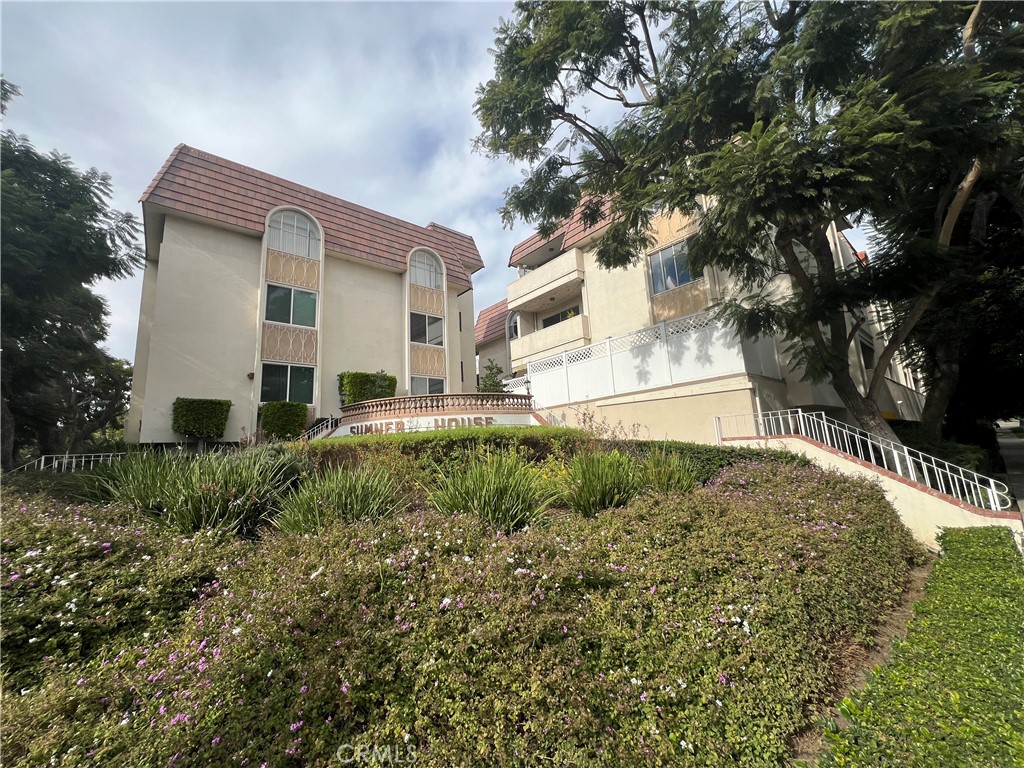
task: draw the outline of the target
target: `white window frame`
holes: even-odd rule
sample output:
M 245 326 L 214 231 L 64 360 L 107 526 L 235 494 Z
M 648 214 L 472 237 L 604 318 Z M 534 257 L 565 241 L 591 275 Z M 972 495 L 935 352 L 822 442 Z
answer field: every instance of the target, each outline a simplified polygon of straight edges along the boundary
M 265 301 L 264 316 L 264 321 L 281 325 L 292 325 L 297 327 L 312 328 L 316 328 L 317 319 L 319 307 L 319 292 L 276 283 L 267 282 L 267 300 Z M 285 322 L 278 320 L 268 319 L 267 314 L 270 306 L 269 297 L 270 287 L 290 290 L 289 315 L 289 320 Z M 294 300 L 296 292 L 300 292 L 313 295 L 316 304 L 314 308 L 314 318 L 313 325 L 307 325 L 294 322 Z
M 260 404 L 271 401 L 263 401 L 263 382 L 266 366 L 279 366 L 287 369 L 286 382 L 286 394 L 285 401 L 290 402 L 302 402 L 300 401 L 291 401 L 291 368 L 300 368 L 312 370 L 313 374 L 313 386 L 310 400 L 315 401 L 316 397 L 316 366 L 305 365 L 263 360 L 261 366 L 260 399 Z M 313 402 L 302 404 L 309 405 L 313 405 Z
M 648 255 L 648 278 L 650 282 L 651 296 L 655 296 L 694 282 L 699 278 L 694 276 L 686 258 L 688 249 L 686 240 L 682 240 L 665 247 Z M 670 277 L 665 269 L 665 258 L 675 261 L 675 255 L 683 253 L 686 264 L 686 272 L 688 279 L 669 286 Z M 656 269 L 660 274 L 662 289 L 657 290 Z
M 409 279 L 411 284 L 435 290 L 442 290 L 444 285 L 444 270 L 439 258 L 427 250 L 419 249 L 411 254 L 409 262 Z
M 444 326 L 444 318 L 439 316 L 422 312 L 412 311 L 409 313 L 410 319 L 410 342 L 416 344 L 421 344 L 427 346 L 439 347 L 444 348 L 444 340 L 445 331 Z M 417 341 L 413 339 L 412 330 L 412 317 L 417 315 L 422 316 L 426 319 L 425 329 L 426 333 L 425 338 L 429 338 L 430 321 L 433 320 L 439 321 L 440 325 L 440 343 L 435 343 L 428 341 Z
M 444 377 L 428 376 L 414 375 L 410 377 L 410 395 L 419 396 L 429 394 L 429 381 L 437 381 L 441 382 L 442 392 L 432 394 L 446 394 L 446 380 Z M 414 393 L 414 389 L 413 382 L 418 379 L 428 382 L 428 393 Z
M 293 255 L 316 260 L 320 260 L 320 234 L 318 226 L 311 218 L 299 211 L 290 208 L 273 213 L 268 224 L 268 248 Z

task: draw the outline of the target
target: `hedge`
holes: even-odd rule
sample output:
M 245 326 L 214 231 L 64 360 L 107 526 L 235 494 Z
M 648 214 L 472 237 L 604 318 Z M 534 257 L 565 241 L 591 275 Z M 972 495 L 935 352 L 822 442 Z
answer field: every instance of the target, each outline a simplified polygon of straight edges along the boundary
M 283 401 L 274 401 L 263 404 L 261 411 L 261 424 L 263 432 L 271 438 L 296 438 L 304 433 L 308 417 L 308 406 L 302 403 Z
M 375 373 L 361 372 L 343 372 L 338 374 L 339 394 L 345 393 L 345 405 L 350 405 L 367 400 L 394 397 L 397 389 L 397 378 L 381 370 Z
M 820 764 L 830 766 L 1024 766 L 1024 565 L 1008 528 L 994 527 L 946 530 L 938 539 L 944 553 L 927 585 L 925 598 L 915 606 L 915 615 L 905 641 L 895 647 L 889 662 L 874 673 L 864 690 L 846 699 L 839 708 L 849 724 L 841 731 L 834 723 L 825 733 L 831 749 Z
M 543 461 L 551 455 L 566 461 L 582 450 L 597 448 L 608 450 L 618 448 L 645 455 L 656 449 L 688 457 L 697 483 L 706 484 L 727 467 L 742 461 L 765 461 L 805 467 L 810 463 L 802 456 L 782 451 L 739 447 L 723 447 L 675 441 L 598 441 L 588 432 L 570 428 L 538 426 L 534 427 L 499 427 L 471 428 L 325 439 L 298 444 L 292 448 L 308 457 L 315 467 L 354 464 L 368 458 L 379 459 L 381 455 L 397 452 L 413 460 L 423 468 L 453 468 L 464 461 L 466 456 L 481 449 L 516 451 L 529 461 Z
M 179 397 L 174 402 L 172 408 L 172 428 L 174 432 L 199 440 L 218 439 L 224 436 L 230 407 L 233 403 L 229 400 L 190 398 Z

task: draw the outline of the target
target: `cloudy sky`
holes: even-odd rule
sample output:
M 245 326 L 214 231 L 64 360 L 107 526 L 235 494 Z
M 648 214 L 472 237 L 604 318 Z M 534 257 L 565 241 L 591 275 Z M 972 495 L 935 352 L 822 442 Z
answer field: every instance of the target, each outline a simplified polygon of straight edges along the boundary
M 512 245 L 530 235 L 525 223 L 506 231 L 497 212 L 504 190 L 521 176 L 516 167 L 475 154 L 470 143 L 479 130 L 472 111 L 476 86 L 490 77 L 494 26 L 511 12 L 511 4 L 495 3 L 104 3 L 2 3 L 2 65 L 5 78 L 19 86 L 23 95 L 11 104 L 4 127 L 28 136 L 38 149 L 67 153 L 80 168 L 95 167 L 112 175 L 115 208 L 142 215 L 138 199 L 173 148 L 181 142 L 418 224 L 434 221 L 473 235 L 487 267 L 474 278 L 476 311 L 502 298 L 512 272 L 505 267 Z M 142 275 L 100 287 L 111 310 L 108 346 L 113 354 L 133 361 Z

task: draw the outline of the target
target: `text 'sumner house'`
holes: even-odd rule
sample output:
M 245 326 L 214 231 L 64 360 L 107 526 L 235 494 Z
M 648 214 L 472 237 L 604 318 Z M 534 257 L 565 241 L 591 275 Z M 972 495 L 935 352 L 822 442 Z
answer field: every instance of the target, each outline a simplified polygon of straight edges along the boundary
M 484 266 L 472 237 L 434 223 L 415 225 L 181 144 L 177 146 L 142 197 L 146 259 L 131 404 L 124 430 L 128 442 L 167 443 L 181 440 L 171 429 L 172 405 L 177 397 L 228 399 L 233 403 L 224 439 L 233 442 L 255 430 L 259 403 L 286 399 L 309 404 L 312 417 L 339 413 L 338 373 L 345 371 L 386 371 L 398 378 L 397 395 L 475 392 L 474 314 L 471 275 Z

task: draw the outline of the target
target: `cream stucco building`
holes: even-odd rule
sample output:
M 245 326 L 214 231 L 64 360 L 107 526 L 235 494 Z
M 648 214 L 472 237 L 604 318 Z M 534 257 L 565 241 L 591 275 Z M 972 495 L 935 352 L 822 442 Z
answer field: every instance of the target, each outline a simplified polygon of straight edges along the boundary
M 132 396 L 124 434 L 129 442 L 168 443 L 184 439 L 171 430 L 171 408 L 176 397 L 228 399 L 232 402 L 224 441 L 237 441 L 256 429 L 260 402 L 290 400 L 308 404 L 311 419 L 340 412 L 337 375 L 344 371 L 384 371 L 398 378 L 397 395 L 475 392 L 472 274 L 484 266 L 472 237 L 433 223 L 420 227 L 181 144 L 177 146 L 142 197 L 146 257 Z
M 543 414 L 571 425 L 590 418 L 629 428 L 636 424 L 649 437 L 715 442 L 715 417 L 753 413 L 795 407 L 822 410 L 839 419 L 850 420 L 845 408 L 830 385 L 806 383 L 790 365 L 781 344 L 772 338 L 741 339 L 708 311 L 712 304 L 736 288 L 728 274 L 712 269 L 694 275 L 686 260 L 686 240 L 695 230 L 694 222 L 678 215 L 658 217 L 652 229 L 653 245 L 633 267 L 611 270 L 599 269 L 594 253 L 605 226 L 586 227 L 577 214 L 547 239 L 534 235 L 513 248 L 509 263 L 519 274 L 508 286 L 506 299 L 481 311 L 475 329 L 481 371 L 487 359 L 496 360 L 513 377 L 505 383 L 510 392 L 531 392 Z M 891 418 L 918 419 L 923 399 L 912 373 L 897 360 L 888 370 L 881 410 Z M 851 348 L 851 367 L 858 385 L 865 390 L 880 346 L 875 318 L 867 318 Z M 844 265 L 862 257 L 834 227 L 831 236 L 836 259 Z

